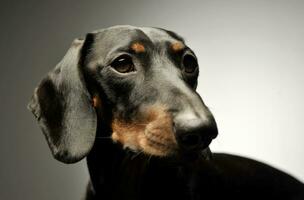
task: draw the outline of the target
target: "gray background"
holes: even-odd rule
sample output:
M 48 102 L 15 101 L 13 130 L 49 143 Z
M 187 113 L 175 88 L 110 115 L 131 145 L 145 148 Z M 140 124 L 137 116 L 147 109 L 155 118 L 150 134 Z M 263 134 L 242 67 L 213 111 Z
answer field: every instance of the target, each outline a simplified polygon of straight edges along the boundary
M 73 165 L 62 164 L 52 158 L 46 142 L 33 117 L 26 109 L 26 105 L 37 83 L 63 56 L 73 39 L 93 30 L 119 24 L 129 24 L 141 26 L 155 26 L 171 29 L 184 36 L 199 58 L 201 73 L 198 90 L 215 115 L 219 127 L 220 135 L 211 146 L 214 151 L 229 152 L 252 157 L 273 165 L 288 172 L 304 181 L 304 149 L 303 145 L 304 93 L 304 36 L 304 1 L 287 0 L 283 1 L 252 0 L 252 1 L 217 0 L 203 1 L 88 1 L 28 1 L 1 1 L 0 14 L 1 28 L 0 39 L 1 43 L 0 100 L 0 153 L 0 199 L 18 199 L 22 200 L 49 199 L 65 200 L 70 199 L 79 199 L 89 178 L 84 161 Z

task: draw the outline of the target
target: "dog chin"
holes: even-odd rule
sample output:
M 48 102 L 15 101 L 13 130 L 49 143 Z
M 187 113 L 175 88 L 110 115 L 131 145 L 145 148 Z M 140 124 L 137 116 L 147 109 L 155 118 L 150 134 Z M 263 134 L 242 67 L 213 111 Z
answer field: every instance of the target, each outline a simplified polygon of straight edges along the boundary
M 158 137 L 153 134 L 154 133 L 145 134 L 142 132 L 137 134 L 137 139 L 134 140 L 135 137 L 118 137 L 122 135 L 127 136 L 131 136 L 127 134 L 119 134 L 115 132 L 112 135 L 113 141 L 122 145 L 124 149 L 134 153 L 137 158 L 138 155 L 156 158 L 160 158 L 165 159 L 174 160 L 174 162 L 182 163 L 193 162 L 199 159 L 205 160 L 209 160 L 211 157 L 211 152 L 209 147 L 203 149 L 192 151 L 186 151 L 183 149 L 179 148 L 177 144 L 172 141 L 163 139 L 162 140 Z
M 142 133 L 137 133 L 137 137 L 133 137 L 129 135 L 131 133 L 120 134 L 116 132 L 113 132 L 112 136 L 112 140 L 116 143 L 118 143 L 122 145 L 124 149 L 128 149 L 136 153 L 141 153 L 145 155 L 151 156 L 162 157 L 167 157 L 172 155 L 176 153 L 176 145 L 173 144 L 173 142 L 165 142 L 156 137 L 150 136 L 145 135 L 142 131 Z

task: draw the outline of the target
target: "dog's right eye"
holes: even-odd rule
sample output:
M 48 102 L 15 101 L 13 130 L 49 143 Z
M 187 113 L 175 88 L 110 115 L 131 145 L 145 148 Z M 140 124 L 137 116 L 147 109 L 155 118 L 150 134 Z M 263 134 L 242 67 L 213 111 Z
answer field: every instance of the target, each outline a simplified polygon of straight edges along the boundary
M 110 65 L 110 66 L 118 72 L 121 73 L 126 73 L 133 72 L 135 71 L 135 67 L 131 57 L 128 55 L 121 55 L 113 61 Z

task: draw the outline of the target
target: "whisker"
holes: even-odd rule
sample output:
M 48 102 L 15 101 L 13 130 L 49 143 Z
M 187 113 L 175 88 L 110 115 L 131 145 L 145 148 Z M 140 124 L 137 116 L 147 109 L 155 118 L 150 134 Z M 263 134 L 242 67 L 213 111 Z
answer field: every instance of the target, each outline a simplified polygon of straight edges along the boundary
M 142 151 L 144 150 L 140 150 L 140 151 L 136 153 L 136 154 L 131 157 L 131 160 L 135 159 L 137 157 L 144 152 Z
M 148 161 L 148 165 L 149 165 L 152 158 L 152 155 L 149 155 Z

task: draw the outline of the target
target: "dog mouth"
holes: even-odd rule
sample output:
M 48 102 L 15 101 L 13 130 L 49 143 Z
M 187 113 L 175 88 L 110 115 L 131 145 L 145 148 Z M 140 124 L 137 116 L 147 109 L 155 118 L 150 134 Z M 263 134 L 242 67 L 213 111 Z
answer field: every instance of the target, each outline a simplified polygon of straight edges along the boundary
M 167 134 L 169 133 L 168 128 L 170 127 L 156 127 L 150 128 L 148 124 L 144 132 L 144 139 L 140 141 L 142 142 L 140 144 L 143 149 L 149 154 L 150 154 L 162 157 L 169 156 L 173 154 L 177 151 L 177 143 L 174 137 L 170 137 L 170 135 L 174 133 Z M 162 134 L 164 133 L 168 133 L 166 134 Z
M 144 154 L 162 157 L 168 156 L 174 154 L 177 148 L 177 142 L 174 135 L 172 117 L 163 106 L 155 105 L 157 106 L 150 106 L 145 109 L 144 117 L 140 117 L 139 119 L 132 122 L 126 122 L 117 118 L 114 119 L 112 123 L 112 137 L 113 141 L 122 144 L 124 148 L 130 149 L 136 152 L 143 152 Z
M 151 145 L 152 146 L 159 147 L 165 149 L 169 149 L 176 145 L 175 141 L 172 141 L 172 140 L 168 138 L 162 137 L 156 134 L 151 131 L 146 129 L 145 134 L 147 140 Z
M 149 155 L 161 157 L 165 157 L 174 154 L 177 150 L 177 144 L 173 141 L 169 139 L 161 138 L 160 138 L 147 130 L 140 133 L 137 133 L 137 137 L 135 139 L 131 139 L 131 137 L 127 137 L 121 136 L 121 134 L 117 132 L 113 131 L 112 137 L 113 141 L 122 144 L 124 148 L 127 148 L 135 152 L 141 152 L 147 155 Z M 131 132 L 127 133 L 125 134 L 131 134 L 129 133 Z
M 117 118 L 114 119 L 112 123 L 112 140 L 117 143 L 119 143 L 125 148 L 137 153 L 139 152 L 149 156 L 164 157 L 169 157 L 173 156 L 182 157 L 182 159 L 187 158 L 193 160 L 198 157 L 207 157 L 201 152 L 204 152 L 206 148 L 202 149 L 195 148 L 190 151 L 181 148 L 176 139 L 175 135 L 175 131 L 173 127 L 173 123 L 171 115 L 167 112 L 165 108 L 158 106 L 148 107 L 146 117 L 136 121 L 132 122 L 126 122 Z

